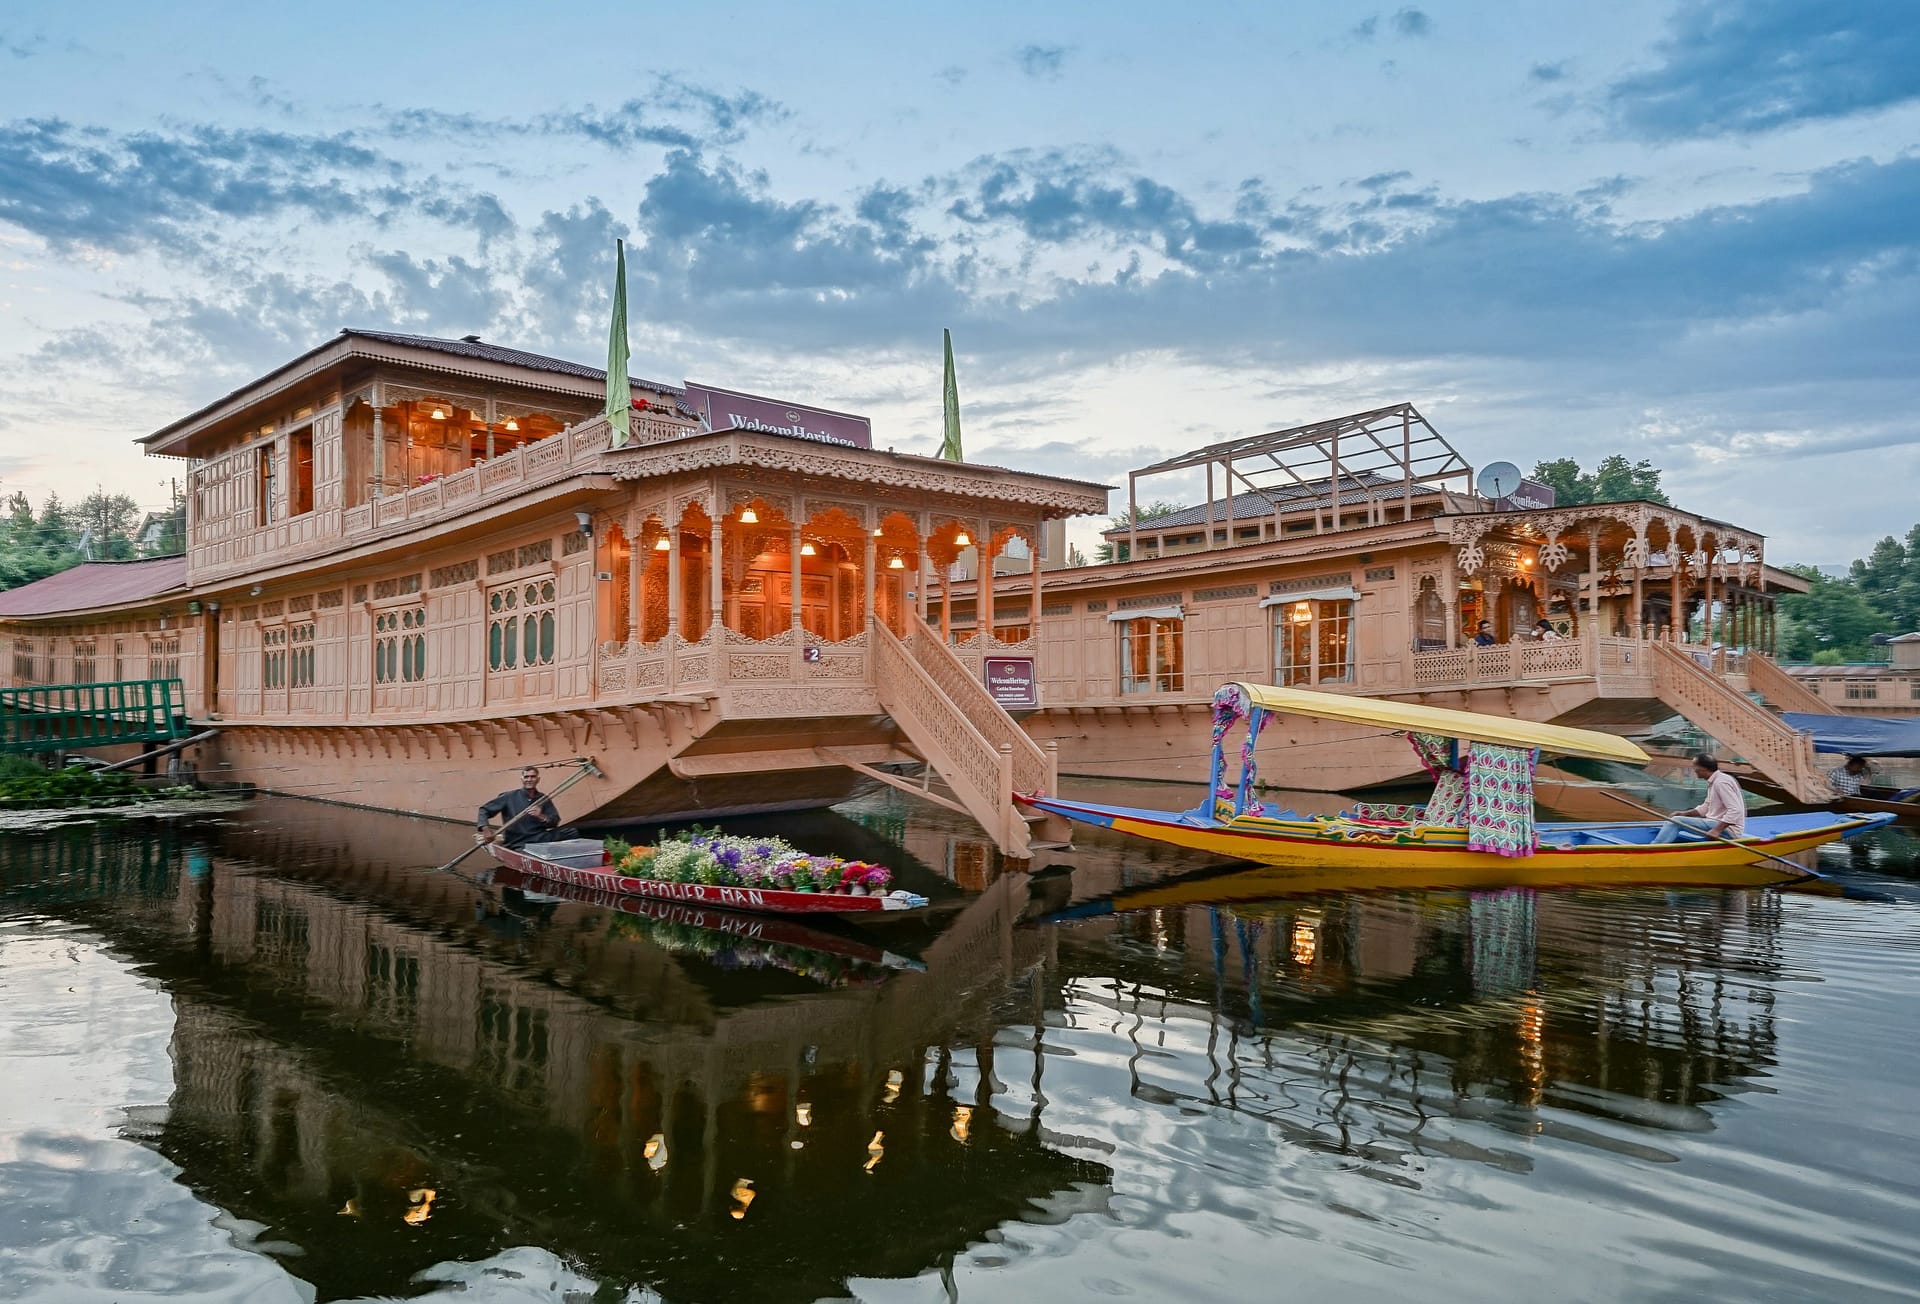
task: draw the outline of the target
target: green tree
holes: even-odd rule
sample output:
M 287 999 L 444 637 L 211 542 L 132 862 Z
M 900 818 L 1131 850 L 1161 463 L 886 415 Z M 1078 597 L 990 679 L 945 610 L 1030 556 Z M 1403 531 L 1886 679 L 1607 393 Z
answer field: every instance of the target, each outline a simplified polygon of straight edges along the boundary
M 134 534 L 142 518 L 139 504 L 126 494 L 109 494 L 98 488 L 79 502 L 71 514 L 71 521 L 77 532 L 86 532 L 89 538 L 91 555 L 95 560 L 128 559 L 135 555 Z
M 40 579 L 76 564 L 81 558 L 74 545 L 75 533 L 67 513 L 57 496 L 52 496 L 37 514 L 25 493 L 15 492 L 7 498 L 5 519 L 0 522 L 0 589 L 8 589 Z
M 1557 505 L 1563 506 L 1643 500 L 1672 505 L 1660 486 L 1662 472 L 1645 459 L 1630 463 L 1624 455 L 1614 454 L 1601 459 L 1592 473 L 1583 471 L 1578 462 L 1570 457 L 1537 462 L 1530 478 L 1555 488 Z
M 1177 505 L 1161 500 L 1137 508 L 1137 523 L 1141 525 L 1170 516 L 1185 509 Z M 1105 540 L 1095 549 L 1094 560 L 1100 563 L 1128 560 L 1128 544 L 1124 541 Z M 1126 513 L 1121 513 L 1110 518 L 1107 531 L 1126 530 L 1135 518 Z
M 1784 661 L 1811 662 L 1824 652 L 1844 661 L 1868 660 L 1872 655 L 1870 640 L 1874 634 L 1886 632 L 1887 620 L 1851 579 L 1836 579 L 1806 565 L 1786 568 L 1808 580 L 1810 587 L 1808 594 L 1788 594 L 1781 599 L 1780 655 Z
M 1876 543 L 1867 558 L 1854 560 L 1850 568 L 1849 579 L 1886 618 L 1890 633 L 1904 633 L 1920 630 L 1920 523 L 1908 532 L 1904 542 L 1888 535 Z
M 178 556 L 186 551 L 186 521 L 187 511 L 186 496 L 175 481 L 173 489 L 171 505 L 161 522 L 161 528 L 157 540 L 146 550 L 148 556 Z

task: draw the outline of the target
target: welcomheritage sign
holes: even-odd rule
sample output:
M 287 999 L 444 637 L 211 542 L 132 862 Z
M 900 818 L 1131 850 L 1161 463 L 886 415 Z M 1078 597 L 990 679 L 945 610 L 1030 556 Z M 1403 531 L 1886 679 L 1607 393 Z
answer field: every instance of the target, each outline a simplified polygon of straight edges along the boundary
M 704 418 L 710 430 L 738 429 L 866 448 L 873 447 L 869 418 L 689 383 L 684 386 L 687 402 Z
M 983 670 L 986 686 L 998 705 L 1007 709 L 1038 709 L 1037 681 L 1034 670 L 1034 659 L 1030 657 L 989 657 L 984 658 Z
M 1512 492 L 1494 501 L 1494 508 L 1499 511 L 1536 510 L 1556 506 L 1557 492 L 1552 486 L 1536 481 L 1523 478 Z

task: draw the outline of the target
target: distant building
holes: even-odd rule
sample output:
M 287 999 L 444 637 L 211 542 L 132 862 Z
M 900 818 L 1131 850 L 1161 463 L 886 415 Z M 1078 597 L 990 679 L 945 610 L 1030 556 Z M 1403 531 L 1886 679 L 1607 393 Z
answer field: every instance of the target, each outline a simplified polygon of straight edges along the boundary
M 1855 663 L 1836 665 L 1794 664 L 1783 667 L 1835 714 L 1874 714 L 1920 716 L 1920 632 L 1911 632 L 1889 640 L 1890 661 L 1886 663 Z

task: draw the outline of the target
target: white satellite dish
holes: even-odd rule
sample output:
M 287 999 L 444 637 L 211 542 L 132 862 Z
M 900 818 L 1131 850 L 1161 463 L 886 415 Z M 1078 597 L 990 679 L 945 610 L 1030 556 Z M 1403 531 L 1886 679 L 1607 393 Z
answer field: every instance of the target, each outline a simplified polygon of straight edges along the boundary
M 1482 497 L 1497 500 L 1508 496 L 1518 489 L 1523 478 L 1520 470 L 1514 463 L 1499 461 L 1484 467 L 1477 476 L 1476 487 Z

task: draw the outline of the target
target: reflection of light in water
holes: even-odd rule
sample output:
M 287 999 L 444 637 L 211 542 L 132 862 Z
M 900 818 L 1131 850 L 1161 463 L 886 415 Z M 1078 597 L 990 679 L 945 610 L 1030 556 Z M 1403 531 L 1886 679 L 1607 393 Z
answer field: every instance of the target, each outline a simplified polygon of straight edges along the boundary
M 1152 944 L 1156 952 L 1164 954 L 1168 948 L 1168 932 L 1164 912 L 1159 910 L 1150 911 Z
M 965 1143 L 969 1137 L 972 1108 L 968 1106 L 960 1105 L 954 1107 L 953 1123 L 949 1133 L 955 1140 Z
M 1316 959 L 1319 921 L 1316 916 L 1300 916 L 1293 924 L 1290 936 L 1290 955 L 1293 962 L 1301 966 L 1310 966 Z
M 744 1218 L 748 1209 L 755 1198 L 752 1179 L 742 1177 L 734 1183 L 731 1194 L 736 1203 L 730 1213 L 732 1218 L 739 1220 Z
M 796 1103 L 795 1110 L 795 1121 L 799 1127 L 809 1127 L 812 1119 L 812 1108 L 810 1103 L 803 1100 Z
M 898 1099 L 904 1080 L 904 1074 L 898 1069 L 889 1071 L 887 1078 L 887 1086 L 882 1100 L 882 1104 L 890 1104 Z
M 871 1172 L 878 1164 L 884 1155 L 884 1131 L 876 1131 L 867 1148 L 869 1158 L 862 1171 Z
M 338 1212 L 337 1216 L 346 1216 L 357 1217 L 361 1216 L 359 1207 L 356 1199 L 349 1198 L 344 1205 Z
M 643 1156 L 650 1168 L 656 1172 L 662 1169 L 668 1161 L 669 1156 L 663 1133 L 656 1132 L 646 1142 L 643 1148 Z
M 1528 1088 L 1528 1103 L 1537 1104 L 1541 1098 L 1545 1081 L 1544 1050 L 1542 1043 L 1544 1024 L 1544 1010 L 1537 1000 L 1529 998 L 1521 1005 L 1518 1030 L 1520 1041 L 1520 1057 Z
M 405 1222 L 412 1225 L 422 1224 L 429 1219 L 431 1208 L 437 1194 L 434 1188 L 420 1188 L 408 1192 L 408 1199 L 414 1205 L 402 1216 Z

